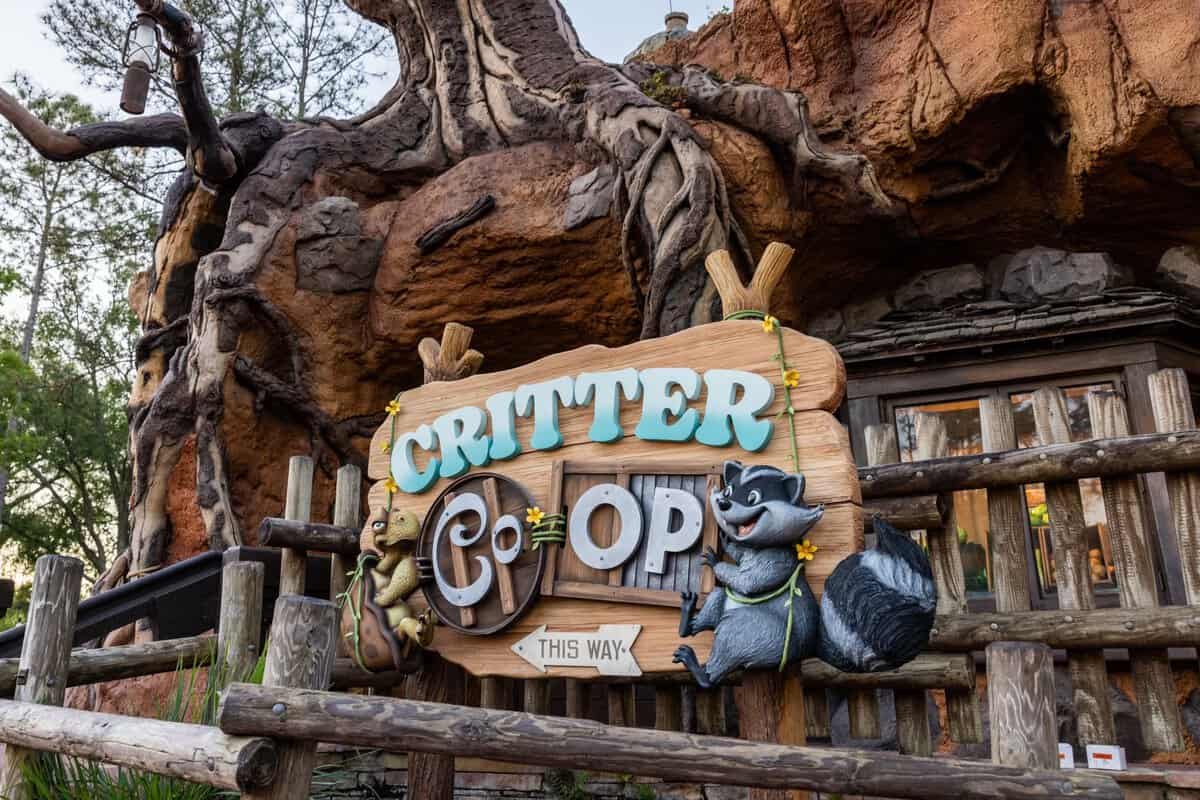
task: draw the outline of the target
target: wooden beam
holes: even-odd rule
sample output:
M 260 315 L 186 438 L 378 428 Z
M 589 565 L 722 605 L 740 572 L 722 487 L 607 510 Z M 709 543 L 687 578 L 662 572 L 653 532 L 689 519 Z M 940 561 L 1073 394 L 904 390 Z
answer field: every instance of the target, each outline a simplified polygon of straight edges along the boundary
M 334 604 L 326 600 L 295 595 L 279 597 L 275 606 L 263 682 L 264 687 L 307 689 L 328 687 L 331 678 L 338 637 L 338 611 Z M 316 755 L 316 746 L 309 741 L 288 741 L 277 742 L 278 758 L 277 780 L 262 790 L 243 792 L 243 800 L 286 800 L 308 797 Z
M 870 686 L 851 688 L 847 695 L 848 731 L 852 739 L 878 739 L 881 735 L 881 724 L 880 711 L 876 687 Z M 899 454 L 895 429 L 892 425 L 881 424 L 868 426 L 864 432 L 867 464 L 874 465 L 899 461 Z M 864 521 L 869 517 L 864 512 Z
M 1155 609 L 1135 609 L 1059 610 L 1016 613 L 975 613 L 938 617 L 930 636 L 930 648 L 939 651 L 969 651 L 982 649 L 989 643 L 999 641 L 1017 641 L 1043 643 L 1051 647 L 1068 649 L 1193 647 L 1200 638 L 1200 608 L 1187 606 L 1169 606 Z
M 265 565 L 255 562 L 231 562 L 223 567 L 219 627 L 217 683 L 222 686 L 232 682 L 245 680 L 256 668 L 260 654 Z
M 402 743 L 398 752 L 408 752 L 408 788 L 414 797 L 420 797 L 424 800 L 453 800 L 454 786 L 454 752 L 440 753 L 405 747 Z M 465 673 L 462 668 L 433 654 L 427 659 L 425 667 L 408 679 L 406 691 L 415 700 L 443 704 L 462 704 L 464 696 Z
M 277 518 L 264 518 L 258 529 L 259 543 L 264 546 L 334 553 L 353 558 L 359 554 L 360 530 L 335 525 Z
M 61 706 L 65 697 L 71 648 L 80 593 L 83 565 L 78 559 L 56 555 L 46 555 L 37 559 L 33 586 L 16 681 L 14 696 L 16 701 L 47 706 Z M 0 796 L 9 800 L 24 800 L 32 795 L 24 780 L 23 771 L 34 752 L 10 742 L 0 761 Z
M 410 750 L 572 769 L 584 763 L 592 771 L 655 777 L 674 781 L 928 800 L 1009 800 L 1084 797 L 1093 800 L 1122 800 L 1121 791 L 1111 777 L 1081 769 L 1069 772 L 1034 770 L 952 759 L 917 758 L 886 752 L 801 747 L 635 728 L 614 729 L 591 721 L 471 708 L 382 697 L 282 689 L 236 684 L 224 694 L 218 717 L 219 727 L 228 733 L 285 737 L 394 751 Z
M 1183 576 L 1186 603 L 1200 606 L 1200 469 L 1166 468 L 1172 520 L 1179 545 L 1180 564 Z M 1196 433 L 1197 422 L 1193 408 L 1187 374 L 1181 369 L 1165 369 L 1149 376 L 1149 391 L 1157 431 L 1170 439 Z
M 950 511 L 945 501 L 944 495 L 931 494 L 918 496 L 878 498 L 864 504 L 863 511 L 864 530 L 872 530 L 873 521 L 876 515 L 899 530 L 920 530 L 943 525 Z
M 991 755 L 994 763 L 1019 767 L 1052 770 L 1058 768 L 1057 725 L 1052 652 L 1045 645 L 1009 642 L 1000 642 L 987 645 L 988 700 L 991 717 Z
M 83 685 L 174 671 L 181 665 L 188 667 L 203 667 L 212 663 L 216 649 L 216 639 L 212 634 L 109 648 L 77 649 L 71 651 L 66 686 Z M 14 693 L 19 666 L 19 659 L 0 659 L 0 696 L 8 697 Z
M 1102 490 L 1109 535 L 1122 608 L 1158 608 L 1158 596 L 1151 536 L 1148 526 L 1147 510 L 1143 507 L 1139 482 L 1136 477 L 1111 477 L 1103 480 Z M 1160 648 L 1131 650 L 1130 657 L 1138 715 L 1145 745 L 1150 751 L 1177 752 L 1187 749 L 1167 650 Z M 1107 438 L 1128 435 L 1130 426 L 1124 399 L 1113 391 L 1091 391 L 1088 397 L 1089 414 L 1094 434 Z
M 950 457 L 928 461 L 859 468 L 859 475 L 864 500 L 999 486 L 1014 486 L 1031 483 L 1159 472 L 1200 470 L 1200 430 L 1174 433 L 1158 433 L 1045 446 L 1005 452 Z
M 293 456 L 289 461 L 286 492 L 285 517 L 289 520 L 307 522 L 311 516 L 312 485 L 314 469 L 313 459 L 306 456 Z M 279 595 L 304 595 L 305 583 L 307 560 L 306 552 L 302 549 L 289 547 L 281 550 L 280 584 Z
M 741 686 L 735 691 L 741 737 L 750 741 L 784 745 L 806 745 L 806 713 L 802 680 L 796 669 L 782 673 L 777 670 L 752 670 L 745 673 Z M 808 791 L 761 788 L 752 787 L 749 794 L 750 800 L 808 800 Z
M 42 706 L 23 702 L 0 701 L 0 741 L 16 746 L 136 769 L 228 790 L 245 792 L 261 789 L 271 784 L 276 775 L 278 758 L 275 743 L 267 738 L 230 736 L 211 726 L 171 722 Z
M 1022 494 L 1024 490 L 1020 486 L 990 487 L 987 492 L 989 530 L 988 537 L 992 556 L 991 563 L 993 590 L 998 611 L 1005 612 L 1027 611 L 1031 609 L 1031 594 L 1028 550 L 1026 538 L 1026 514 Z M 1000 453 L 1017 449 L 1014 417 L 1011 402 L 1007 395 L 998 397 L 988 396 L 980 399 L 980 411 L 983 452 L 988 453 Z
M 361 531 L 362 522 L 361 507 L 363 483 L 361 469 L 352 463 L 340 467 L 337 473 L 335 501 L 333 516 L 333 526 L 344 531 L 349 530 L 355 539 L 353 553 L 331 551 L 330 580 L 329 599 L 336 603 L 339 597 L 347 591 L 350 573 L 354 571 L 358 550 L 358 541 Z M 347 650 L 344 640 L 340 646 L 340 650 Z
M 1056 593 L 1060 609 L 1067 611 L 1093 609 L 1094 598 L 1089 571 L 1083 507 L 1078 479 L 1045 482 L 1045 491 L 1050 525 Z M 1117 740 L 1111 708 L 1110 689 L 1103 654 L 1098 650 L 1080 651 L 1068 652 L 1068 664 L 1071 677 L 1080 744 L 1114 744 Z M 1066 393 L 1058 387 L 1045 386 L 1034 392 L 1032 401 L 1036 432 L 1041 442 L 1048 445 L 1066 445 L 1072 442 Z

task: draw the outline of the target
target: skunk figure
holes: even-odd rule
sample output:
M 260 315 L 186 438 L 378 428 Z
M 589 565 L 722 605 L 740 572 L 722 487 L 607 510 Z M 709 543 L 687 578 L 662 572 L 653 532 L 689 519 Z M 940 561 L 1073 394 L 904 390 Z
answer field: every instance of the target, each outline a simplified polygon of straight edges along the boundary
M 695 593 L 682 594 L 680 637 L 712 629 L 715 633 L 709 661 L 701 666 L 691 646 L 678 647 L 674 660 L 685 665 L 703 689 L 718 684 L 731 672 L 742 669 L 783 669 L 786 665 L 814 655 L 843 671 L 868 672 L 895 668 L 912 659 L 926 642 L 933 622 L 936 597 L 929 561 L 919 546 L 887 524 L 876 519 L 877 547 L 869 551 L 855 554 L 840 562 L 827 580 L 819 607 L 806 581 L 796 548 L 823 515 L 823 507 L 804 504 L 804 476 L 762 466 L 745 467 L 734 461 L 724 463 L 724 488 L 709 498 L 722 535 L 723 549 L 733 562 L 723 561 L 710 547 L 701 557 L 714 571 L 718 585 L 697 614 Z

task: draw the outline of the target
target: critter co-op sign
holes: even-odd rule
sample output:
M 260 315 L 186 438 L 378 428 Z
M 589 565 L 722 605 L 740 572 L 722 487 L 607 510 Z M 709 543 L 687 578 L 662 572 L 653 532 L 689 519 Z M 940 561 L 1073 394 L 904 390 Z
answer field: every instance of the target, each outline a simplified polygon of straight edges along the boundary
M 830 344 L 783 328 L 773 318 L 718 322 L 616 349 L 591 346 L 551 356 L 516 369 L 403 391 L 371 443 L 371 508 L 417 515 L 422 525 L 416 553 L 431 565 L 421 592 L 412 596 L 413 614 L 431 608 L 439 621 L 430 648 L 477 675 L 590 677 L 676 671 L 681 595 L 703 596 L 714 589 L 711 563 L 722 542 L 708 501 L 722 489 L 722 463 L 732 459 L 804 474 L 807 502 L 825 507 L 810 536 L 816 554 L 807 565 L 808 581 L 817 594 L 833 565 L 861 546 L 862 522 L 857 478 L 846 432 L 832 415 L 844 392 L 844 367 Z M 703 660 L 710 642 L 705 634 L 690 640 Z

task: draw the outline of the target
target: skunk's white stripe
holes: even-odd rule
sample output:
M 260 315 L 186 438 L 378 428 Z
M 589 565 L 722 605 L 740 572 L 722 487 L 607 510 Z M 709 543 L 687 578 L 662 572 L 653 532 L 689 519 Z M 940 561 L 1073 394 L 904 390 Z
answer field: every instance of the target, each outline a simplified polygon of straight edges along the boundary
M 860 566 L 869 570 L 881 584 L 924 605 L 932 606 L 934 595 L 933 582 L 914 571 L 904 560 L 895 558 L 876 549 L 872 549 L 861 554 Z
M 870 669 L 878 659 L 875 651 L 851 628 L 844 621 L 831 601 L 823 596 L 821 604 L 821 617 L 824 637 L 835 646 L 842 656 L 861 669 Z

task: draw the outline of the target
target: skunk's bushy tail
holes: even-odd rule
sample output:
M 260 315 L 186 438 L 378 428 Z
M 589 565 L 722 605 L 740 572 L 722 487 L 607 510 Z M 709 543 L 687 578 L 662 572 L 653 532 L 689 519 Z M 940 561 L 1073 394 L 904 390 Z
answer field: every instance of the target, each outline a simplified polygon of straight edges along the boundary
M 896 668 L 914 658 L 926 644 L 934 621 L 936 593 L 929 561 L 924 551 L 906 535 L 877 517 L 874 524 L 878 542 L 874 549 L 852 555 L 839 563 L 825 583 L 821 604 L 821 626 L 818 656 L 831 665 L 848 672 L 871 672 Z

